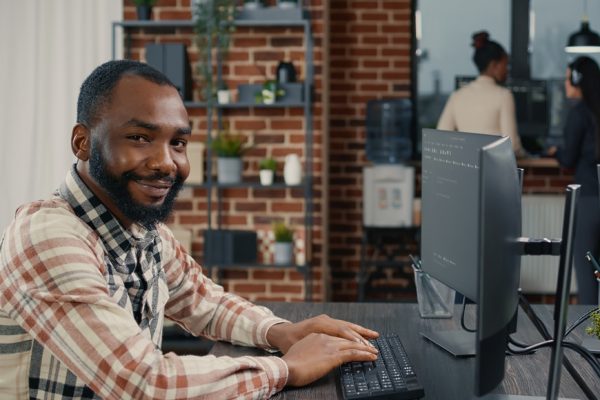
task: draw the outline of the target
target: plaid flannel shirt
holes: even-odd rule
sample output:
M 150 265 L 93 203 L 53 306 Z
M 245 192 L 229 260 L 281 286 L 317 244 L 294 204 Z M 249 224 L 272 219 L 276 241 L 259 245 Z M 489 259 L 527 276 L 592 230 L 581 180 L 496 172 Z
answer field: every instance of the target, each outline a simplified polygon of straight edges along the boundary
M 74 167 L 69 172 L 64 183 L 52 198 L 21 207 L 0 241 L 0 399 L 103 398 L 107 399 L 268 398 L 285 386 L 288 373 L 286 364 L 278 357 L 250 357 L 178 356 L 172 353 L 163 354 L 160 349 L 164 316 L 170 318 L 193 334 L 269 349 L 265 334 L 271 326 L 284 321 L 267 310 L 228 293 L 202 275 L 200 267 L 183 249 L 166 226 L 159 224 L 150 231 L 137 224 L 125 230 L 79 177 Z

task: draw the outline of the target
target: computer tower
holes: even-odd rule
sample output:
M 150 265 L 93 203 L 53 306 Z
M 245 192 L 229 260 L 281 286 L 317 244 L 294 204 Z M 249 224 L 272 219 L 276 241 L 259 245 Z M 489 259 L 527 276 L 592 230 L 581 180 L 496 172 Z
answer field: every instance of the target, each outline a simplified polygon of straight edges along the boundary
M 186 49 L 185 44 L 181 43 L 172 43 L 164 44 L 150 43 L 145 46 L 147 64 L 148 64 L 166 75 L 177 88 L 182 96 L 183 100 L 188 101 L 192 100 L 192 84 L 191 69 Z

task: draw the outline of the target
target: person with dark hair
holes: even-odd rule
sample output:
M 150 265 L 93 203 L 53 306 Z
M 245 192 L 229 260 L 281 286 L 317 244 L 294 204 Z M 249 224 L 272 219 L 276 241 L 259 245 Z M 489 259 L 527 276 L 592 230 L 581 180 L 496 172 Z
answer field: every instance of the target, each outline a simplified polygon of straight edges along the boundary
M 191 133 L 189 117 L 175 86 L 163 75 L 144 64 L 132 61 L 110 61 L 96 68 L 83 83 L 78 101 L 77 122 L 72 130 L 71 145 L 76 161 L 60 187 L 50 198 L 22 206 L 0 240 L 0 399 L 82 398 L 87 399 L 187 399 L 267 398 L 287 386 L 303 386 L 318 379 L 343 362 L 376 360 L 377 350 L 367 341 L 378 336 L 377 332 L 323 315 L 294 323 L 274 316 L 272 312 L 225 291 L 202 274 L 202 270 L 164 224 L 179 189 L 190 172 L 185 148 Z M 281 352 L 283 356 L 242 357 L 180 356 L 160 351 L 164 318 L 170 319 L 193 335 Z
M 579 202 L 574 248 L 574 260 L 578 290 L 579 304 L 598 304 L 598 284 L 595 279 L 593 267 L 586 258 L 586 254 L 589 250 L 597 258 L 600 250 L 600 211 L 598 178 L 596 165 L 600 162 L 600 71 L 597 63 L 589 57 L 581 56 L 570 63 L 566 71 L 565 86 L 566 97 L 573 100 L 574 104 L 569 111 L 565 123 L 563 136 L 564 140 L 564 146 L 549 149 L 549 154 L 554 155 L 562 167 L 575 169 L 574 182 L 581 185 L 581 195 Z
M 472 35 L 474 51 L 473 60 L 480 74 L 477 79 L 454 92 L 447 102 L 438 122 L 437 129 L 499 135 L 510 137 L 516 155 L 520 157 L 527 155 L 521 144 L 517 129 L 514 99 L 511 92 L 499 85 L 507 80 L 508 68 L 508 55 L 502 46 L 496 42 L 489 39 L 489 33 L 482 31 Z

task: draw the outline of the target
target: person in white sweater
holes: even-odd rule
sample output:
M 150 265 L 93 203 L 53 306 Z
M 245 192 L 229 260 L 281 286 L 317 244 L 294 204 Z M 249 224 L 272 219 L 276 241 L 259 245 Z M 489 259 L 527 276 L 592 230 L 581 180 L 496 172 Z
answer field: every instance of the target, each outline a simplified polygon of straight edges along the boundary
M 514 99 L 511 91 L 499 85 L 506 81 L 508 70 L 508 55 L 502 46 L 496 42 L 489 39 L 489 34 L 484 31 L 473 34 L 473 41 L 472 45 L 475 49 L 473 60 L 481 74 L 477 79 L 454 92 L 447 102 L 438 122 L 437 129 L 499 135 L 510 137 L 516 155 L 521 158 L 527 154 L 522 147 L 517 130 Z

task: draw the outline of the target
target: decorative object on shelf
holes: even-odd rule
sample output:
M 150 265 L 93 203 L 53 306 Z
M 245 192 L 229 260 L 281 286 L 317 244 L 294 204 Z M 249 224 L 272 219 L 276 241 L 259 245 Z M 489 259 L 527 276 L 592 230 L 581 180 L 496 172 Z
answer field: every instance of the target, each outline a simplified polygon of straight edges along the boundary
M 269 4 L 256 0 L 244 0 L 243 7 L 240 8 L 237 15 L 237 19 L 246 21 L 251 20 L 274 21 L 299 21 L 308 17 L 306 17 L 300 0 L 278 0 L 275 6 L 268 5 L 275 2 L 271 1 Z
M 227 85 L 223 82 L 222 82 L 218 85 L 217 96 L 217 100 L 218 104 L 229 104 L 231 101 L 231 94 L 229 90 Z
M 203 235 L 204 239 L 204 262 L 220 264 L 248 264 L 256 263 L 257 259 L 257 233 L 254 231 L 219 229 L 204 231 Z
M 298 0 L 277 0 L 277 6 L 281 8 L 293 8 L 298 7 Z
M 275 80 L 268 80 L 263 83 L 261 91 L 255 94 L 255 103 L 260 104 L 260 103 L 270 105 L 274 104 L 279 97 L 285 96 L 285 90 L 281 88 Z
M 287 185 L 300 185 L 302 178 L 302 168 L 298 154 L 292 153 L 285 156 L 285 160 L 284 169 L 284 180 Z
M 303 83 L 295 82 L 297 83 L 277 83 L 279 90 L 276 97 L 276 103 L 284 105 L 289 105 L 298 106 L 304 101 L 303 90 Z M 264 104 L 262 94 L 263 84 L 251 83 L 253 84 L 240 84 L 237 86 L 238 102 L 241 104 L 251 105 L 256 104 Z
M 191 101 L 193 97 L 193 82 L 191 68 L 186 45 L 183 43 L 146 43 L 145 48 L 146 63 L 160 71 L 167 76 L 179 91 L 184 101 Z
M 231 35 L 235 30 L 235 23 L 236 0 L 196 0 L 194 10 L 196 40 L 200 56 L 199 71 L 202 78 L 202 96 L 208 102 L 212 102 L 215 97 L 216 92 L 213 73 L 212 50 L 216 48 L 217 58 L 217 62 L 225 58 L 227 54 L 231 41 Z
M 275 243 L 274 246 L 274 264 L 281 265 L 287 265 L 292 263 L 293 257 L 293 230 L 286 225 L 283 221 L 278 221 L 273 223 L 273 230 Z
M 204 144 L 197 142 L 189 142 L 187 145 L 187 154 L 189 162 L 190 168 L 190 173 L 186 181 L 186 184 L 192 184 L 199 185 L 203 183 L 204 169 Z
M 133 0 L 134 4 L 136 5 L 136 9 L 138 20 L 151 20 L 152 8 L 156 4 L 156 0 Z
M 216 137 L 211 142 L 211 148 L 217 155 L 217 177 L 219 183 L 233 184 L 241 182 L 242 168 L 242 162 L 241 157 L 251 146 L 245 145 L 244 138 L 240 135 L 231 133 L 227 131 L 220 131 Z
M 294 66 L 292 62 L 280 61 L 277 67 L 276 73 L 277 81 L 279 84 L 285 83 L 289 83 L 296 82 L 296 72 Z
M 264 7 L 263 6 L 263 4 L 262 0 L 244 0 L 243 3 L 243 5 L 244 9 L 253 10 Z
M 275 172 L 277 164 L 274 158 L 264 158 L 259 163 L 259 171 L 260 181 L 261 185 L 267 186 L 272 184 L 274 179 Z

